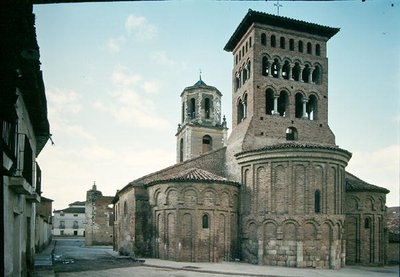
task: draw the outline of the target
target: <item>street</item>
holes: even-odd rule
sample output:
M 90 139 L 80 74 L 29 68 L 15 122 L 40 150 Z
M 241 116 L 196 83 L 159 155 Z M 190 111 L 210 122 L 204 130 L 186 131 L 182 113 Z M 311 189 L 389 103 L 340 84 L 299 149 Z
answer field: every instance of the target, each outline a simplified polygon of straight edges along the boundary
M 37 255 L 37 259 L 40 260 L 54 252 L 54 260 L 52 266 L 37 263 L 34 276 L 41 277 L 53 276 L 66 277 L 92 277 L 111 276 L 126 277 L 130 276 L 147 277 L 194 277 L 217 276 L 221 277 L 236 276 L 263 276 L 267 277 L 276 276 L 333 277 L 373 277 L 378 276 L 391 277 L 395 277 L 399 276 L 399 266 L 381 267 L 372 267 L 350 266 L 337 270 L 303 268 L 305 269 L 271 266 L 261 266 L 238 262 L 204 263 L 190 263 L 169 261 L 149 258 L 141 261 L 135 261 L 128 257 L 122 257 L 112 250 L 112 246 L 101 246 L 85 247 L 83 238 L 54 238 L 52 243 L 49 248 Z

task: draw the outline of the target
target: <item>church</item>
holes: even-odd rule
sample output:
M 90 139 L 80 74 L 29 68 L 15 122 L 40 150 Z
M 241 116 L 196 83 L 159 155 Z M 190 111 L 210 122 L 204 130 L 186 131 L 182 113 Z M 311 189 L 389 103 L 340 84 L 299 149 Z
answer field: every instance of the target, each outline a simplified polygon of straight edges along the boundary
M 195 262 L 214 262 L 239 260 L 253 264 L 338 269 L 348 264 L 382 265 L 385 261 L 386 234 L 385 223 L 385 201 L 388 190 L 365 182 L 345 170 L 352 153 L 335 145 L 335 137 L 328 123 L 328 71 L 327 42 L 339 29 L 265 13 L 249 10 L 224 47 L 233 56 L 231 103 L 232 107 L 231 134 L 227 136 L 227 119 L 221 116 L 221 92 L 201 79 L 193 85 L 185 88 L 181 94 L 181 121 L 177 128 L 176 164 L 132 181 L 116 193 L 114 200 L 114 249 L 125 255 Z

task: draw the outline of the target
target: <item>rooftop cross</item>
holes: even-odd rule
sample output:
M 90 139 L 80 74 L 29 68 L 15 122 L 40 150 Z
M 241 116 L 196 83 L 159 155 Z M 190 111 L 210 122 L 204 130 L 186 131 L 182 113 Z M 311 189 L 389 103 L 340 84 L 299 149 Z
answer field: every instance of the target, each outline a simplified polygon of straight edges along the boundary
M 199 77 L 201 81 L 201 76 L 202 72 L 200 68 L 199 71 Z
M 279 0 L 277 0 L 277 3 L 273 5 L 277 7 L 277 14 L 279 17 L 279 10 L 281 6 L 282 8 L 282 6 L 279 2 Z

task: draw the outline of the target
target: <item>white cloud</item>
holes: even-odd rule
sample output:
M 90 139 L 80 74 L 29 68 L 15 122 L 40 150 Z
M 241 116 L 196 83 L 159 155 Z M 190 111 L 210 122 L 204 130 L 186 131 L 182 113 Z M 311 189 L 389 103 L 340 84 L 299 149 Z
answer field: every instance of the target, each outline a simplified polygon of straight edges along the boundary
M 116 53 L 120 52 L 122 45 L 126 42 L 126 38 L 123 36 L 121 36 L 117 38 L 111 38 L 107 41 L 106 46 L 111 52 Z
M 49 111 L 55 112 L 59 112 L 64 111 L 70 113 L 75 114 L 79 113 L 82 109 L 81 105 L 79 104 L 80 96 L 76 91 L 68 89 L 51 88 L 46 91 L 47 98 L 49 103 Z
M 165 51 L 153 51 L 150 56 L 151 60 L 161 65 L 172 66 L 177 66 L 178 63 L 172 59 L 168 57 Z
M 400 145 L 392 145 L 374 151 L 366 152 L 359 152 L 357 151 L 353 152 L 353 156 L 349 163 L 347 170 L 363 180 L 369 183 L 389 189 L 391 191 L 387 196 L 387 205 L 390 206 L 399 205 L 399 179 L 400 159 L 399 161 L 400 153 Z
M 146 80 L 139 74 L 134 73 L 123 67 L 117 67 L 111 74 L 112 81 L 115 85 L 115 89 L 109 93 L 111 100 L 106 103 L 102 101 L 98 100 L 94 102 L 93 106 L 97 109 L 110 112 L 116 121 L 121 124 L 129 124 L 134 123 L 137 127 L 149 128 L 157 130 L 164 130 L 169 127 L 169 123 L 157 113 L 156 105 L 151 97 L 159 90 L 158 82 Z
M 125 27 L 128 34 L 129 35 L 133 35 L 139 39 L 142 40 L 146 40 L 151 39 L 155 37 L 157 33 L 157 29 L 155 25 L 151 24 L 144 16 L 137 16 L 132 14 L 127 17 L 127 18 L 125 22 Z

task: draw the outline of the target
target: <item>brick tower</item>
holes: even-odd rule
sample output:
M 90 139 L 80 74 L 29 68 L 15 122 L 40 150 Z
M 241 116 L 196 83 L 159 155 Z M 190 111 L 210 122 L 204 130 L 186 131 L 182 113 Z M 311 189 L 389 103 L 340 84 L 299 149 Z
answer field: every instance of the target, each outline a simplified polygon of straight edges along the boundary
M 181 162 L 199 156 L 204 153 L 223 147 L 226 143 L 227 131 L 225 118 L 221 119 L 221 92 L 215 87 L 206 85 L 200 75 L 200 80 L 192 86 L 186 87 L 180 95 L 182 104 L 182 113 L 181 122 L 178 126 L 178 130 L 176 135 L 177 139 L 177 162 Z
M 305 267 L 340 268 L 344 262 L 344 249 L 342 237 L 344 219 L 343 202 L 345 181 L 345 168 L 352 154 L 335 146 L 335 137 L 328 125 L 328 62 L 326 52 L 327 42 L 339 29 L 249 10 L 226 45 L 224 49 L 233 53 L 232 132 L 227 145 L 227 174 L 230 179 L 239 181 L 243 184 L 241 192 L 241 237 L 242 259 L 253 263 Z

